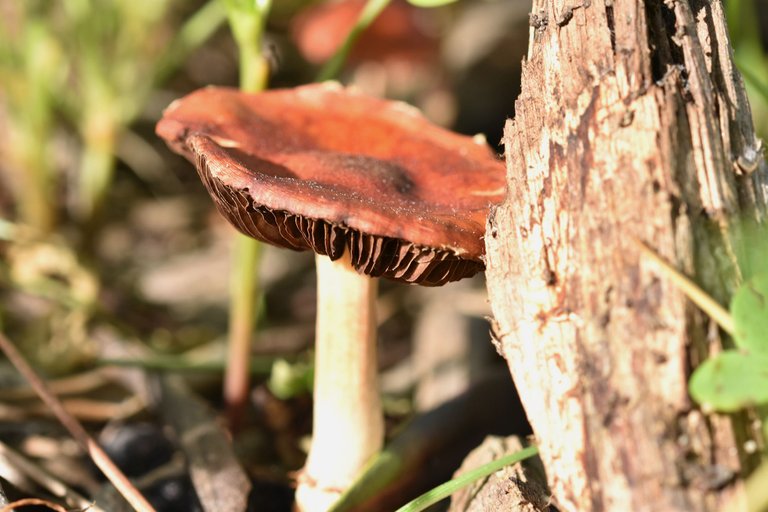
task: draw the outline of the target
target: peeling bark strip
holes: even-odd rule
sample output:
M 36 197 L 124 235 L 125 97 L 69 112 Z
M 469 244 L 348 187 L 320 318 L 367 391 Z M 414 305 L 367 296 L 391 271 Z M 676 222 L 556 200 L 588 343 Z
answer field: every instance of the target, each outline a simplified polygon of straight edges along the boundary
M 734 257 L 739 238 L 733 219 L 735 215 L 764 219 L 768 178 L 741 79 L 734 67 L 720 1 L 605 0 L 577 1 L 534 0 L 530 44 L 514 121 L 507 123 L 505 139 L 509 191 L 506 201 L 491 214 L 486 237 L 489 292 L 505 355 L 537 437 L 555 498 L 561 509 L 577 511 L 624 510 L 712 510 L 735 486 L 729 485 L 750 462 L 738 452 L 749 431 L 739 418 L 707 417 L 688 398 L 686 383 L 691 368 L 719 343 L 716 331 L 652 265 L 641 258 L 633 239 L 642 239 L 699 281 L 723 303 L 739 280 Z

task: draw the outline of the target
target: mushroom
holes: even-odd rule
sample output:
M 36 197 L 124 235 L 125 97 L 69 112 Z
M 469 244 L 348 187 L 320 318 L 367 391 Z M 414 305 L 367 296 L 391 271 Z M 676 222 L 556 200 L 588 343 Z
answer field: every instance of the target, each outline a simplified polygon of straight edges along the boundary
M 168 107 L 156 131 L 176 151 L 195 163 L 200 176 L 220 212 L 241 232 L 277 246 L 298 250 L 312 249 L 317 255 L 318 297 L 313 440 L 297 492 L 297 501 L 301 510 L 326 510 L 383 444 L 383 421 L 378 391 L 374 307 L 377 276 L 432 287 L 473 275 L 483 269 L 485 221 L 490 204 L 501 200 L 505 190 L 504 166 L 481 139 L 462 136 L 430 124 L 416 109 L 405 104 L 373 98 L 331 82 L 247 95 L 234 89 L 209 87 L 195 92 Z
M 348 63 L 358 63 L 365 61 L 408 61 L 416 65 L 423 65 L 436 60 L 439 56 L 439 48 L 438 39 L 429 30 L 436 20 L 429 16 L 431 11 L 417 8 L 403 0 L 391 0 L 365 31 L 361 33 L 349 56 Z M 301 55 L 311 64 L 320 64 L 329 60 L 343 44 L 346 37 L 353 30 L 366 6 L 366 0 L 344 0 L 329 3 L 311 4 L 297 15 L 291 23 L 291 36 Z

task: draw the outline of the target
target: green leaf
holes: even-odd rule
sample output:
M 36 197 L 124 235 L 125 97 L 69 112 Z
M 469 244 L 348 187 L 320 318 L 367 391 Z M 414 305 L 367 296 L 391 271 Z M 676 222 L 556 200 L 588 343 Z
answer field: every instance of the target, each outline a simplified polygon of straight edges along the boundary
M 721 353 L 707 360 L 694 371 L 689 383 L 689 391 L 692 397 L 703 406 L 722 412 L 734 412 L 748 406 L 768 403 L 768 358 L 764 355 L 750 355 L 731 350 Z
M 291 363 L 283 359 L 278 359 L 273 362 L 270 378 L 269 377 L 268 386 L 271 392 L 277 397 L 282 400 L 286 400 L 302 394 L 306 394 L 311 393 L 314 373 L 312 365 L 304 362 L 297 362 Z
M 734 323 L 734 341 L 736 345 L 754 355 L 768 355 L 768 273 L 761 273 L 742 285 L 736 292 L 732 299 L 731 306 L 731 313 Z
M 458 0 L 408 0 L 409 3 L 415 6 L 420 7 L 429 8 L 433 7 L 437 7 L 453 3 Z

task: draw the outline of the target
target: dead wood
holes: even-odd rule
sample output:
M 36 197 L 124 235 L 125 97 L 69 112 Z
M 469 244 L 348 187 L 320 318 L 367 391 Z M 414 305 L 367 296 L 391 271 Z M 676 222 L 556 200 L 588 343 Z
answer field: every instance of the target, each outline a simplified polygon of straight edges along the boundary
M 640 254 L 635 240 L 642 240 L 695 279 L 723 304 L 740 280 L 735 257 L 741 243 L 736 217 L 761 220 L 765 214 L 767 173 L 741 78 L 734 65 L 720 1 L 607 0 L 575 2 L 535 0 L 531 17 L 530 43 L 514 120 L 508 122 L 504 138 L 507 166 L 508 196 L 489 218 L 486 240 L 489 289 L 501 351 L 506 358 L 539 443 L 555 501 L 562 510 L 714 510 L 724 497 L 738 489 L 733 483 L 756 462 L 740 449 L 751 434 L 743 416 L 724 417 L 703 414 L 687 395 L 687 379 L 692 368 L 722 343 L 719 332 Z

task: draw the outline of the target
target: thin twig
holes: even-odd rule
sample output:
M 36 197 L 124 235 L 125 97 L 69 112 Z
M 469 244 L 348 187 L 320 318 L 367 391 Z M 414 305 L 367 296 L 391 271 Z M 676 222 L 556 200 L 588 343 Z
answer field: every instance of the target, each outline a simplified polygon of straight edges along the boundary
M 80 394 L 88 392 L 108 384 L 108 382 L 105 378 L 102 371 L 97 369 L 84 372 L 74 375 L 50 381 L 48 384 L 53 393 L 58 396 Z M 10 386 L 0 389 L 0 401 L 16 401 L 27 400 L 31 398 L 36 398 L 35 392 L 26 383 L 15 386 Z
M 28 478 L 44 488 L 53 495 L 65 501 L 67 504 L 76 506 L 89 512 L 104 512 L 102 508 L 98 507 L 43 468 L 9 446 L 4 443 L 0 442 L 0 457 L 4 458 L 10 465 L 21 473 L 24 478 Z M 7 504 L 7 502 L 3 503 L 0 499 L 0 504 Z
M 55 503 L 46 500 L 34 498 L 26 498 L 17 500 L 4 506 L 0 510 L 0 512 L 14 512 L 14 509 L 19 507 L 38 506 L 43 506 L 56 512 L 69 512 L 63 507 Z
M 110 421 L 121 420 L 135 415 L 145 409 L 146 404 L 140 396 L 131 396 L 119 402 L 73 398 L 69 399 L 60 399 L 65 409 L 76 418 L 82 421 Z M 51 410 L 43 403 L 38 403 L 35 395 L 35 403 L 6 404 L 0 402 L 0 421 L 22 421 L 31 417 L 48 417 L 52 415 Z
M 84 450 L 88 453 L 95 464 L 126 499 L 134 509 L 140 512 L 155 512 L 153 508 L 103 450 L 90 436 L 76 418 L 67 412 L 60 401 L 50 390 L 47 385 L 37 374 L 6 336 L 0 332 L 0 347 L 14 367 L 19 371 L 53 412 L 61 423 Z

